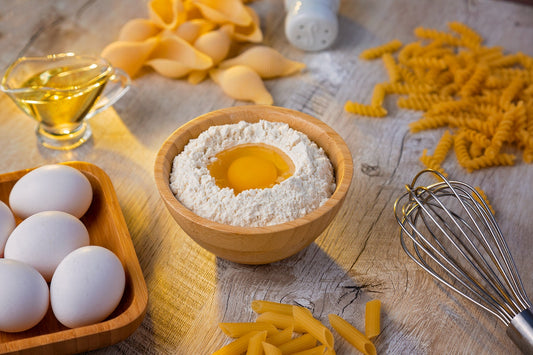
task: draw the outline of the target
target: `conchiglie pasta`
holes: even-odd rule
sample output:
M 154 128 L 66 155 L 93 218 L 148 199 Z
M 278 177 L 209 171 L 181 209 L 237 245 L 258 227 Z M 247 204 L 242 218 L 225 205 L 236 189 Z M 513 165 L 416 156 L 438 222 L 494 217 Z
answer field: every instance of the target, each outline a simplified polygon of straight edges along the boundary
M 214 69 L 210 71 L 210 76 L 222 89 L 227 95 L 235 99 L 251 101 L 257 104 L 264 104 L 269 105 L 273 104 L 273 98 L 267 90 L 260 76 L 255 71 L 248 67 L 243 65 L 238 65 L 225 69 Z
M 199 36 L 212 30 L 215 26 L 213 23 L 204 19 L 193 19 L 183 23 L 178 26 L 174 32 L 176 35 L 190 43 L 193 43 Z
M 150 19 L 157 25 L 163 28 L 172 30 L 176 28 L 178 24 L 184 22 L 185 18 L 185 8 L 182 0 L 151 0 L 148 5 L 149 15 Z
M 110 44 L 100 53 L 115 66 L 124 70 L 131 76 L 136 75 L 143 66 L 152 68 L 155 73 L 174 79 L 186 78 L 189 83 L 196 84 L 209 77 L 209 70 L 216 69 L 220 63 L 238 50 L 237 42 L 261 43 L 263 39 L 259 17 L 253 8 L 244 4 L 250 2 L 245 0 L 147 0 L 148 19 L 133 19 L 125 23 L 120 30 L 117 41 Z M 273 97 L 265 94 L 266 89 L 262 80 L 256 80 L 259 72 L 264 78 L 270 78 L 289 75 L 300 71 L 306 66 L 302 63 L 289 60 L 273 49 L 265 47 L 258 50 L 260 58 L 256 55 L 244 61 L 242 57 L 236 58 L 217 69 L 227 69 L 231 67 L 244 64 L 249 67 L 253 67 L 253 75 L 246 70 L 231 70 L 229 75 L 223 75 L 217 70 L 215 77 L 222 76 L 225 90 L 242 99 L 257 102 L 271 103 Z M 244 83 L 239 79 L 238 83 L 230 84 L 227 78 L 240 78 L 235 73 L 245 74 L 253 78 L 252 84 Z M 239 93 L 238 85 L 244 85 L 245 90 L 250 86 L 255 87 L 251 99 L 245 99 L 246 95 Z
M 224 28 L 220 28 L 219 30 L 208 32 L 202 35 L 195 41 L 194 46 L 196 49 L 209 56 L 212 60 L 214 65 L 218 64 L 223 59 L 227 56 L 231 45 L 231 40 L 227 30 Z M 202 70 L 195 70 L 190 73 L 187 81 L 192 84 L 196 84 L 202 81 L 207 75 L 207 68 Z
M 122 69 L 132 77 L 138 72 L 159 42 L 157 38 L 150 38 L 142 42 L 130 42 L 120 41 L 114 42 L 109 45 L 102 51 L 101 56 L 109 61 L 114 66 Z
M 221 27 L 219 30 L 213 31 L 208 32 L 198 37 L 194 43 L 194 47 L 198 50 L 207 55 L 212 59 L 214 65 L 218 64 L 222 60 L 227 56 L 231 45 L 231 41 L 230 36 L 227 29 Z
M 248 26 L 252 21 L 252 19 L 240 0 L 227 0 L 223 1 L 215 0 L 192 0 L 192 3 L 200 10 L 204 17 L 215 23 L 221 24 L 226 23 L 230 23 L 241 26 Z
M 245 10 L 250 16 L 252 20 L 251 23 L 245 26 L 233 24 L 225 24 L 225 26 L 231 29 L 232 36 L 236 41 L 243 42 L 247 42 L 258 43 L 262 41 L 263 37 L 262 32 L 260 28 L 260 21 L 258 16 L 252 8 L 245 6 Z
M 259 74 L 263 78 L 271 78 L 281 76 L 286 76 L 300 71 L 305 68 L 305 64 L 300 62 L 290 60 L 286 58 L 280 53 L 271 47 L 263 46 L 255 46 L 235 57 L 224 61 L 218 66 L 223 69 L 236 65 L 245 65 L 251 68 Z
M 156 35 L 161 32 L 161 28 L 154 23 L 150 20 L 144 19 L 134 19 L 127 22 L 121 29 L 118 37 L 118 41 L 143 41 L 147 39 Z
M 187 42 L 176 36 L 170 37 L 162 37 L 158 45 L 151 54 L 149 59 L 145 64 L 150 66 L 161 75 L 172 78 L 178 78 L 183 76 L 195 69 L 207 69 L 211 67 L 213 63 L 210 57 L 197 50 Z

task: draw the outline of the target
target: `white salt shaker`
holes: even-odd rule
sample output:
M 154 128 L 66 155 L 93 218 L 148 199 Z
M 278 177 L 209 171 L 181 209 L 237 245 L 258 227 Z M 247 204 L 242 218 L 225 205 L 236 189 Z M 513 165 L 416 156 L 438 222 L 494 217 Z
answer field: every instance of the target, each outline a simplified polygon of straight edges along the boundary
M 285 6 L 287 13 L 285 21 L 285 33 L 287 38 L 292 45 L 306 51 L 317 51 L 322 50 L 328 47 L 335 41 L 338 31 L 338 25 L 337 14 L 339 7 L 340 0 L 285 0 Z

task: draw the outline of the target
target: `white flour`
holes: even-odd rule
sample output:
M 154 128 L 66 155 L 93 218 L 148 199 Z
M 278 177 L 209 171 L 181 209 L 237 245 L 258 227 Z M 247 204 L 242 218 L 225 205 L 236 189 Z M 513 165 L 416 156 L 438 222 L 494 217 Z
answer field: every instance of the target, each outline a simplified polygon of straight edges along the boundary
M 236 124 L 213 126 L 200 134 L 198 138 L 190 140 L 181 153 L 175 157 L 170 178 L 170 187 L 180 202 L 197 215 L 216 222 L 238 226 L 262 226 L 278 224 L 304 216 L 324 203 L 332 194 L 335 188 L 335 182 L 331 163 L 322 149 L 309 139 L 306 135 L 291 128 L 285 123 L 262 121 L 254 124 L 243 121 Z M 208 166 L 215 158 L 216 154 L 229 148 L 246 143 L 262 143 L 279 148 L 291 158 L 295 166 L 295 170 L 292 176 L 271 188 L 244 190 L 236 196 L 231 188 L 221 188 L 216 185 L 215 180 L 209 173 Z

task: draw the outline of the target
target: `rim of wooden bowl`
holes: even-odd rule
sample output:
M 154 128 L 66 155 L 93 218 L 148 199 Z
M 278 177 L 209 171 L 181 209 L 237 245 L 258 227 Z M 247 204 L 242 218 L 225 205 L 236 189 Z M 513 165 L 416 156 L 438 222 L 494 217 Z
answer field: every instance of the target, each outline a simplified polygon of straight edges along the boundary
M 330 127 L 325 123 L 318 119 L 301 112 L 281 107 L 261 105 L 251 105 L 247 106 L 239 106 L 221 109 L 204 114 L 193 119 L 175 130 L 165 141 L 156 156 L 154 167 L 154 176 L 157 188 L 167 207 L 188 220 L 201 225 L 206 228 L 235 235 L 245 235 L 249 236 L 286 231 L 308 223 L 319 218 L 327 213 L 343 200 L 350 186 L 353 173 L 353 165 L 351 153 L 343 139 Z M 285 122 L 292 128 L 305 134 L 326 152 L 334 168 L 336 183 L 336 189 L 330 198 L 322 205 L 308 214 L 297 219 L 274 225 L 259 227 L 247 227 L 224 224 L 207 219 L 196 214 L 180 203 L 171 190 L 170 185 L 170 174 L 174 157 L 181 152 L 187 143 L 211 126 L 235 123 L 243 120 L 249 122 L 256 122 L 263 120 L 274 122 Z M 316 137 L 321 137 L 329 143 L 326 147 L 316 141 Z M 336 153 L 335 157 L 330 156 L 332 152 Z

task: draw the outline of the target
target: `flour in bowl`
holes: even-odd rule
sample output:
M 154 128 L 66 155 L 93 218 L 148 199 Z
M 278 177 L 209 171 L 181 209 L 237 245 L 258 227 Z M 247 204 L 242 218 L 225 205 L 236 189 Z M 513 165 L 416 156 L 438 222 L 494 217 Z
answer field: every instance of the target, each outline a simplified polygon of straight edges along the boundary
M 336 189 L 332 165 L 325 152 L 304 134 L 291 128 L 286 123 L 263 121 L 256 123 L 242 122 L 210 127 L 195 139 L 191 139 L 182 152 L 174 158 L 170 179 L 170 186 L 177 199 L 186 207 L 199 216 L 220 223 L 238 226 L 253 227 L 279 224 L 302 217 L 325 203 Z M 269 188 L 245 190 L 235 195 L 234 190 L 228 187 L 220 188 L 211 174 L 208 167 L 220 152 L 244 144 L 265 144 L 279 149 L 291 159 L 294 165 L 294 173 L 287 179 Z

